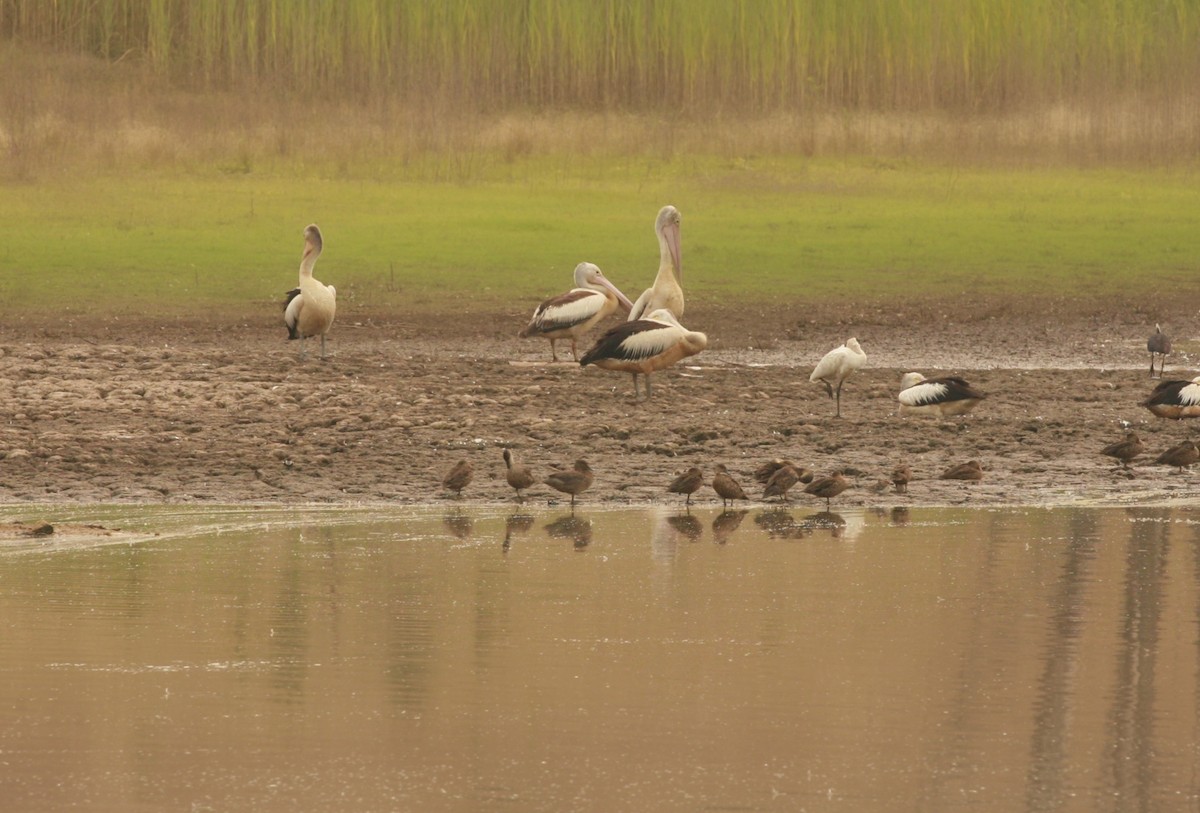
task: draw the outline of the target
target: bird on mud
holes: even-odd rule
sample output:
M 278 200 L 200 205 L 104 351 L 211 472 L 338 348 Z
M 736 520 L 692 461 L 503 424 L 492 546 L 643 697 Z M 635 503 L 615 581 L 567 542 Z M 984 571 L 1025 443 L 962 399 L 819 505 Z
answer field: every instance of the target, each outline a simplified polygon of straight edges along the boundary
M 787 492 L 800 481 L 800 473 L 793 465 L 787 464 L 776 470 L 770 477 L 766 483 L 763 496 L 764 500 L 774 497 L 779 497 L 781 501 L 786 501 L 788 497 Z
M 722 500 L 722 508 L 737 500 L 747 500 L 748 498 L 741 486 L 729 473 L 724 464 L 717 464 L 711 484 L 712 488 Z
M 1150 377 L 1155 379 L 1155 366 L 1156 356 L 1162 356 L 1158 376 L 1161 379 L 1165 365 L 1166 356 L 1172 352 L 1172 343 L 1170 337 L 1163 332 L 1160 325 L 1156 324 L 1155 333 L 1150 336 L 1147 342 L 1147 349 L 1151 355 L 1150 366 Z
M 950 376 L 928 379 L 918 372 L 909 372 L 902 377 L 898 399 L 900 403 L 899 413 L 903 415 L 914 414 L 928 414 L 943 417 L 966 414 L 976 407 L 986 396 L 975 390 L 962 377 Z
M 686 496 L 685 505 L 690 506 L 690 498 L 703 484 L 703 471 L 698 467 L 692 466 L 685 472 L 674 479 L 667 487 L 667 493 L 682 494 Z
M 803 491 L 808 494 L 825 499 L 827 512 L 829 510 L 830 500 L 839 495 L 851 486 L 850 482 L 840 471 L 830 476 L 817 478 L 807 485 Z
M 587 462 L 582 459 L 577 459 L 572 470 L 558 470 L 553 472 L 544 479 L 544 483 L 557 491 L 570 495 L 572 510 L 575 505 L 575 498 L 593 484 L 594 475 Z
M 978 461 L 972 460 L 967 462 L 950 467 L 940 475 L 939 479 L 946 480 L 979 481 L 983 480 L 983 469 Z
M 898 464 L 894 469 L 891 475 L 891 481 L 895 489 L 896 493 L 907 493 L 908 485 L 912 478 L 912 472 L 910 467 L 905 464 Z
M 1111 457 L 1119 461 L 1120 466 L 1126 470 L 1130 470 L 1130 463 L 1144 452 L 1145 448 L 1137 434 L 1133 432 L 1128 432 L 1123 440 L 1109 444 L 1101 449 L 1100 454 Z
M 840 392 L 846 379 L 865 364 L 866 355 L 856 338 L 851 337 L 845 344 L 830 351 L 819 361 L 810 376 L 810 382 L 823 384 L 831 398 L 836 400 L 836 417 L 840 417 Z
M 790 466 L 795 469 L 799 477 L 799 482 L 810 483 L 814 476 L 811 470 L 797 465 L 790 460 L 774 459 L 759 466 L 755 471 L 753 476 L 756 481 L 765 485 L 777 471 L 785 466 Z
M 336 312 L 336 291 L 334 286 L 321 283 L 313 277 L 313 268 L 323 249 L 323 238 L 317 224 L 310 224 L 304 231 L 305 244 L 299 271 L 299 286 L 287 292 L 284 304 L 284 323 L 288 330 L 288 340 L 301 339 L 301 358 L 307 354 L 306 339 L 315 336 L 321 336 L 321 359 L 326 358 L 326 335 L 334 320 Z
M 1141 404 L 1158 417 L 1178 420 L 1200 416 L 1200 376 L 1190 380 L 1173 380 L 1161 381 L 1154 389 L 1148 398 Z
M 506 483 L 515 489 L 518 501 L 524 501 L 520 491 L 530 488 L 537 482 L 528 466 L 518 465 L 512 452 L 506 448 L 503 452 L 503 457 L 506 467 Z
M 624 323 L 604 333 L 579 362 L 580 366 L 594 365 L 602 369 L 632 373 L 634 386 L 634 401 L 638 399 L 638 374 L 645 375 L 646 400 L 651 397 L 650 373 L 670 367 L 682 359 L 700 353 L 707 345 L 707 337 L 704 333 L 686 330 L 667 309 L 657 309 L 646 318 Z
M 1200 448 L 1192 441 L 1186 440 L 1162 453 L 1155 459 L 1153 463 L 1177 467 L 1177 473 L 1182 473 L 1192 465 L 1200 460 Z
M 660 246 L 660 265 L 652 287 L 644 291 L 630 309 L 628 321 L 636 321 L 661 308 L 669 311 L 678 319 L 682 318 L 684 311 L 684 296 L 682 286 L 682 268 L 680 236 L 681 217 L 675 206 L 667 205 L 660 210 L 655 221 L 655 232 Z
M 473 477 L 473 466 L 469 461 L 464 459 L 455 464 L 442 480 L 442 484 L 444 488 L 455 493 L 457 497 L 461 497 L 461 492 L 471 481 Z
M 552 361 L 558 361 L 554 342 L 559 339 L 569 339 L 573 360 L 578 361 L 576 342 L 578 338 L 612 314 L 620 306 L 627 311 L 633 307 L 629 299 L 605 277 L 600 268 L 588 261 L 576 266 L 574 273 L 575 287 L 568 292 L 544 301 L 535 310 L 527 326 L 518 333 L 519 338 L 540 336 L 549 340 L 552 352 Z

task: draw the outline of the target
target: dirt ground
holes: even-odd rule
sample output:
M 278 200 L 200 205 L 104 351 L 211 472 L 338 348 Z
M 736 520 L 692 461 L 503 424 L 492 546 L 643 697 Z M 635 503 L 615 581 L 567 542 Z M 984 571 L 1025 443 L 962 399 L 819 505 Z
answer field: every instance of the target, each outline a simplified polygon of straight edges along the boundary
M 970 313 L 929 302 L 900 308 L 731 307 L 704 303 L 689 307 L 685 324 L 710 335 L 708 351 L 654 377 L 654 399 L 634 404 L 629 375 L 551 362 L 547 341 L 516 339 L 527 313 L 428 314 L 388 318 L 341 312 L 330 336 L 331 359 L 319 361 L 313 342 L 306 361 L 270 311 L 216 323 L 144 321 L 133 315 L 53 320 L 17 316 L 0 325 L 0 503 L 425 503 L 452 500 L 439 483 L 456 460 L 470 459 L 476 474 L 461 498 L 465 503 L 511 501 L 500 452 L 508 446 L 539 475 L 583 457 L 597 475 L 582 501 L 591 504 L 672 502 L 664 488 L 677 472 L 698 464 L 710 479 L 714 464 L 725 463 L 752 496 L 762 495 L 750 473 L 763 461 L 784 456 L 822 473 L 847 468 L 856 483 L 834 505 L 939 505 L 1156 504 L 1194 499 L 1200 475 L 1152 465 L 1153 456 L 1195 433 L 1191 424 L 1156 419 L 1138 404 L 1152 389 L 1144 345 L 1156 319 L 1115 306 L 1081 313 L 1060 302 L 1022 313 L 1015 303 L 976 305 Z M 970 417 L 943 420 L 897 416 L 895 397 L 902 372 L 960 373 L 989 397 Z M 840 420 L 824 390 L 806 380 L 817 358 L 853 334 L 868 353 L 867 366 L 847 382 Z M 1140 433 L 1148 448 L 1131 475 L 1116 470 L 1098 450 L 1122 436 L 1125 420 Z M 1166 377 L 1192 378 L 1198 346 L 1178 336 Z M 978 485 L 936 479 L 947 467 L 971 459 L 981 460 L 987 474 Z M 876 491 L 878 481 L 903 460 L 916 476 L 906 496 Z M 560 496 L 537 485 L 528 501 L 543 504 Z M 717 499 L 707 485 L 695 498 L 710 503 Z M 819 503 L 795 489 L 794 504 Z

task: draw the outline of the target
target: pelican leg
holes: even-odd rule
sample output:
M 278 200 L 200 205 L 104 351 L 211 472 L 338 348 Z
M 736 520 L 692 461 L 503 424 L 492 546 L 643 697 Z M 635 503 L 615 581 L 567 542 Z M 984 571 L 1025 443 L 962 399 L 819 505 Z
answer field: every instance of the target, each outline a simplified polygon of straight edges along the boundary
M 649 400 L 651 396 L 651 381 L 649 373 L 645 373 L 646 400 Z
M 307 336 L 301 336 L 301 349 L 300 356 L 301 360 L 305 360 L 307 357 Z
M 638 375 L 635 371 L 632 376 L 634 388 L 634 398 L 635 402 L 637 401 L 639 396 L 638 381 Z
M 321 359 L 325 359 L 327 357 L 326 352 L 326 338 L 323 333 L 321 336 Z
M 552 361 L 558 362 L 556 352 L 555 341 L 554 337 L 549 339 L 551 345 L 552 353 Z
M 835 401 L 836 399 L 836 410 L 835 417 L 840 417 L 840 394 L 842 386 L 842 382 L 839 382 L 836 392 Z
M 571 337 L 571 346 L 572 356 L 574 361 L 578 362 L 577 350 L 576 345 L 576 339 Z

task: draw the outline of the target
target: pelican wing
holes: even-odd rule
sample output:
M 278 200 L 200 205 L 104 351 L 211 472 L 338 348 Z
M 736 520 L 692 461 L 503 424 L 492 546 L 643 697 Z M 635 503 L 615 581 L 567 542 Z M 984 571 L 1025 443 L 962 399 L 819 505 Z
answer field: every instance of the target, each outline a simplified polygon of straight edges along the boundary
M 1200 385 L 1193 381 L 1177 380 L 1163 382 L 1156 386 L 1143 405 L 1160 405 L 1196 406 L 1200 404 Z
M 300 312 L 303 306 L 303 298 L 301 295 L 301 289 L 298 287 L 287 292 L 284 304 L 284 323 L 288 330 L 289 334 L 289 339 L 296 339 L 300 337 L 297 329 Z
M 535 311 L 529 325 L 523 334 L 527 336 L 569 328 L 587 321 L 596 315 L 603 307 L 606 302 L 606 297 L 598 291 L 580 288 L 576 288 L 566 293 L 543 302 Z
M 617 359 L 625 361 L 638 361 L 661 354 L 678 341 L 687 331 L 675 325 L 645 319 L 622 324 L 604 333 L 580 361 L 581 366 L 607 359 Z
M 898 399 L 902 405 L 914 407 L 966 400 L 978 400 L 986 397 L 981 393 L 974 391 L 966 381 L 958 377 L 946 377 L 924 381 L 919 384 L 906 388 L 899 393 Z

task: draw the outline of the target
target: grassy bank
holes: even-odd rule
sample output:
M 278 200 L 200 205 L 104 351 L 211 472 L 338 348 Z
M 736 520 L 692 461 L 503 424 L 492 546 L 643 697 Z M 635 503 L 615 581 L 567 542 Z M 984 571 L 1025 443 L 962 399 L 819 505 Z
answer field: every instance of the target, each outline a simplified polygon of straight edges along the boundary
M 406 309 L 472 307 L 525 313 L 537 300 L 568 287 L 573 266 L 582 259 L 596 262 L 633 297 L 651 282 L 658 263 L 652 221 L 660 205 L 671 201 L 684 213 L 684 281 L 693 302 L 746 301 L 808 303 L 846 299 L 863 302 L 984 296 L 1096 298 L 1128 295 L 1133 301 L 1176 302 L 1189 297 L 1200 251 L 1200 197 L 1195 172 L 951 169 L 926 164 L 799 160 L 730 161 L 692 158 L 661 164 L 651 173 L 641 161 L 599 161 L 568 172 L 561 165 L 540 159 L 509 163 L 504 174 L 471 184 L 398 181 L 365 172 L 359 177 L 218 172 L 148 173 L 0 187 L 5 238 L 0 247 L 0 297 L 7 312 L 177 314 L 199 302 L 238 315 L 265 312 L 295 280 L 304 225 L 315 220 L 327 238 L 317 277 L 338 286 L 342 314 L 400 314 Z

